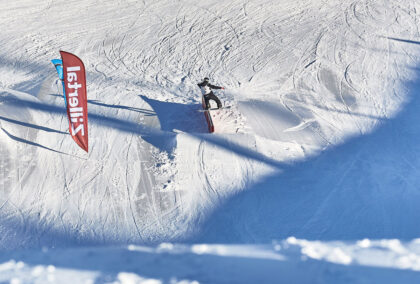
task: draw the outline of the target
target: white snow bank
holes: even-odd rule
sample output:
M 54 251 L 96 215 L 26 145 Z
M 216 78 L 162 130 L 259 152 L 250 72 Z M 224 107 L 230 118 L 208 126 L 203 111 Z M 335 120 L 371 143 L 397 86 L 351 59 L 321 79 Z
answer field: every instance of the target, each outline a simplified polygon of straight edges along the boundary
M 402 242 L 394 240 L 372 240 L 366 239 L 356 242 L 344 242 L 340 241 L 328 242 L 301 240 L 291 237 L 283 241 L 276 241 L 269 245 L 237 245 L 205 244 L 185 245 L 166 243 L 153 247 L 133 245 L 126 247 L 98 247 L 20 251 L 3 254 L 0 258 L 0 282 L 21 283 L 113 283 L 117 284 L 148 283 L 194 284 L 203 283 L 254 283 L 258 281 L 265 283 L 292 282 L 299 283 L 347 283 L 350 279 L 352 283 L 364 283 L 368 282 L 393 283 L 397 281 L 405 283 L 414 283 L 420 280 L 420 241 Z

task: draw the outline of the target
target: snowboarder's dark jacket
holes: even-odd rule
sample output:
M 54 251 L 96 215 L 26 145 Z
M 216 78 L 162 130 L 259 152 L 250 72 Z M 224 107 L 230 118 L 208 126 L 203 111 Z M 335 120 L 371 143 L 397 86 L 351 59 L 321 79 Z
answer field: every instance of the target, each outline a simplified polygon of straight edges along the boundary
M 215 89 L 222 89 L 222 87 L 213 85 L 207 82 L 203 81 L 202 83 L 197 84 L 200 88 L 203 95 L 208 95 L 213 92 L 210 90 Z

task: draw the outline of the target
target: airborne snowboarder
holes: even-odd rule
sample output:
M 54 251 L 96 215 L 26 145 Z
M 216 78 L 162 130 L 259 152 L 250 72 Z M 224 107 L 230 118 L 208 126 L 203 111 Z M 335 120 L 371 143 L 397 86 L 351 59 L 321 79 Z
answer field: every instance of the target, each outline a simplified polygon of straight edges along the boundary
M 210 104 L 209 102 L 210 100 L 214 100 L 217 104 L 218 109 L 222 108 L 222 104 L 220 100 L 212 91 L 212 89 L 224 89 L 224 87 L 216 86 L 209 83 L 209 78 L 205 77 L 201 83 L 197 84 L 200 88 L 205 100 L 206 108 L 208 109 L 210 108 Z

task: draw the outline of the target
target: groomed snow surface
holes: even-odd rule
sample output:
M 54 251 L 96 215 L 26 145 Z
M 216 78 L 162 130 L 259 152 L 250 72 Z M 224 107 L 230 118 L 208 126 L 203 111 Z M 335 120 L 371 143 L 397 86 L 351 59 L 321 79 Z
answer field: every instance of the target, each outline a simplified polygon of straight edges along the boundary
M 0 283 L 376 283 L 420 283 L 420 78 L 420 3 L 416 0 L 319 0 L 145 1 L 38 1 L 0 1 L 0 251 Z M 78 55 L 86 65 L 89 117 L 89 154 L 78 148 L 69 135 L 61 86 L 50 60 L 59 57 L 59 49 Z M 212 84 L 224 86 L 226 90 L 215 92 L 229 109 L 214 111 L 215 134 L 208 134 L 197 83 L 204 77 L 210 77 Z

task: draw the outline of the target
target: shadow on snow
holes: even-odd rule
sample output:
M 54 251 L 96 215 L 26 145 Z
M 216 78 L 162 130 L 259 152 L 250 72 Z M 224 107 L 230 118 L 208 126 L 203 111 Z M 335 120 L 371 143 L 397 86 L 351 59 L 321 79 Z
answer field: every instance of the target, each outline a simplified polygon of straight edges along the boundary
M 217 254 L 195 253 L 187 249 L 179 251 L 161 251 L 157 249 L 146 247 L 138 247 L 138 251 L 125 248 L 111 247 L 97 248 L 79 248 L 71 250 L 54 249 L 48 250 L 28 250 L 9 253 L 5 252 L 0 256 L 0 263 L 8 263 L 12 259 L 17 262 L 22 261 L 27 269 L 40 265 L 47 267 L 51 266 L 60 269 L 70 269 L 102 273 L 95 278 L 95 283 L 107 283 L 118 279 L 119 273 L 134 273 L 143 278 L 145 282 L 152 279 L 159 280 L 165 283 L 171 283 L 177 280 L 184 282 L 215 283 L 258 283 L 278 283 L 280 278 L 284 283 L 314 283 L 314 279 L 320 279 L 324 283 L 337 283 L 344 279 L 362 279 L 366 282 L 391 283 L 414 283 L 420 278 L 419 272 L 403 269 L 397 269 L 385 267 L 376 267 L 353 263 L 349 265 L 342 265 L 322 260 L 309 259 L 305 261 L 299 261 L 296 255 L 289 259 L 278 252 L 272 252 L 267 256 L 235 256 L 226 251 Z M 302 271 L 311 271 L 311 273 L 302 273 Z M 274 260 L 273 255 L 279 257 Z
M 149 104 L 156 114 L 160 122 L 161 130 L 173 132 L 173 131 L 178 130 L 182 132 L 193 133 L 207 133 L 206 121 L 205 121 L 203 113 L 197 111 L 202 109 L 201 104 L 185 104 L 161 101 L 149 98 L 143 95 L 139 95 L 145 102 Z
M 68 134 L 68 133 L 60 131 L 50 128 L 33 124 L 20 121 L 2 116 L 0 116 L 0 120 L 7 121 L 7 122 L 22 126 L 31 128 L 48 132 L 63 134 Z
M 345 143 L 322 153 L 316 157 L 287 167 L 281 166 L 283 172 L 258 182 L 220 205 L 202 225 L 202 231 L 196 236 L 188 241 L 208 243 L 264 243 L 293 236 L 306 239 L 335 240 L 357 240 L 365 238 L 380 239 L 387 238 L 410 239 L 417 238 L 420 234 L 418 223 L 420 216 L 420 133 L 420 95 L 420 81 L 409 85 L 411 99 L 394 119 L 382 121 L 380 126 L 371 134 L 351 139 Z
M 386 238 L 411 239 L 416 238 L 420 235 L 418 220 L 420 216 L 420 153 L 418 145 L 420 144 L 420 111 L 419 82 L 409 84 L 411 100 L 395 118 L 381 121 L 381 126 L 371 134 L 350 139 L 346 143 L 326 151 L 317 157 L 291 165 L 286 165 L 250 149 L 233 144 L 220 136 L 205 134 L 205 118 L 196 129 L 189 123 L 189 119 L 196 120 L 198 105 L 187 105 L 164 102 L 141 96 L 152 108 L 160 120 L 161 129 L 153 128 L 133 122 L 91 113 L 88 120 L 102 126 L 140 135 L 147 141 L 162 148 L 162 141 L 173 139 L 176 134 L 172 132 L 176 129 L 190 133 L 200 139 L 204 140 L 242 156 L 282 169 L 282 173 L 262 180 L 221 204 L 201 225 L 202 232 L 186 241 L 200 242 L 235 243 L 269 242 L 274 239 L 282 239 L 292 235 L 299 238 L 329 240 L 357 240 L 365 238 L 381 239 Z M 66 114 L 63 107 L 9 97 L 5 97 L 4 102 L 20 107 L 24 106 L 51 113 Z M 96 101 L 91 101 L 99 106 L 139 111 L 130 107 L 109 105 Z M 179 119 L 179 113 L 185 114 Z M 142 114 L 154 115 L 150 112 Z

